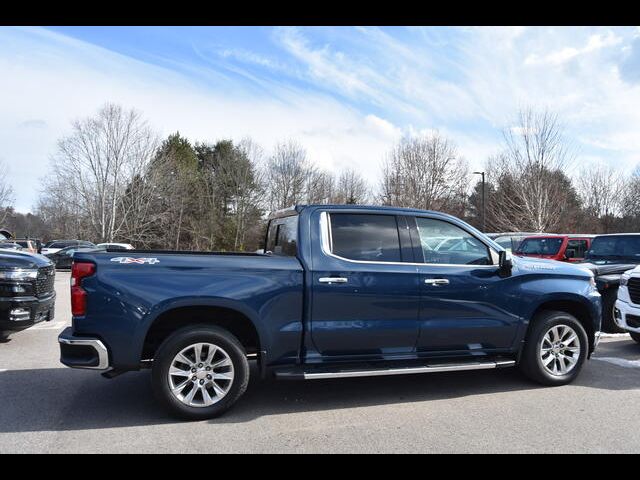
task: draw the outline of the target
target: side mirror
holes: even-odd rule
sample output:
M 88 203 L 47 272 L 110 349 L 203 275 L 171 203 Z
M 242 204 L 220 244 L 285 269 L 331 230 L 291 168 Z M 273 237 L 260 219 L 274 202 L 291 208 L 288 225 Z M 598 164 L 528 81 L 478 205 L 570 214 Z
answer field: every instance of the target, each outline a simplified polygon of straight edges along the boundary
M 511 253 L 504 251 L 499 251 L 499 268 L 498 272 L 501 277 L 506 277 L 511 275 L 513 265 Z

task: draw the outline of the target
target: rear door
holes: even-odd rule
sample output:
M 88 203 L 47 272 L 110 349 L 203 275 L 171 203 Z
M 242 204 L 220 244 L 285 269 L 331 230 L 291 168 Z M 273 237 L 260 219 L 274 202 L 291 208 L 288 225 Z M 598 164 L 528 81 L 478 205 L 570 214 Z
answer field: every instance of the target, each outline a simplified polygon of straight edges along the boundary
M 312 342 L 318 356 L 335 358 L 368 357 L 385 358 L 414 352 L 418 333 L 419 292 L 417 270 L 413 258 L 407 222 L 404 216 L 375 212 L 338 210 L 318 213 L 311 221 L 318 230 L 321 241 L 312 243 L 315 249 L 312 277 L 311 322 Z M 308 352 L 308 358 L 313 357 L 313 352 Z

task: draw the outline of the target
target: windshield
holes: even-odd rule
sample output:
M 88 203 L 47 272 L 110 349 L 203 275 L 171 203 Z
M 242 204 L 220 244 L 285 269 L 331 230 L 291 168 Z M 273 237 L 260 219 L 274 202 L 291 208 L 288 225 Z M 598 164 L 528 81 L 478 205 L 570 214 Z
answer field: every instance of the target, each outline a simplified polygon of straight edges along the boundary
M 593 241 L 590 249 L 587 253 L 586 258 L 619 258 L 640 257 L 640 235 L 636 236 L 629 235 L 627 236 L 608 236 L 596 237 Z
M 527 255 L 556 255 L 560 249 L 563 239 L 561 238 L 529 238 L 522 241 L 519 246 L 516 253 Z

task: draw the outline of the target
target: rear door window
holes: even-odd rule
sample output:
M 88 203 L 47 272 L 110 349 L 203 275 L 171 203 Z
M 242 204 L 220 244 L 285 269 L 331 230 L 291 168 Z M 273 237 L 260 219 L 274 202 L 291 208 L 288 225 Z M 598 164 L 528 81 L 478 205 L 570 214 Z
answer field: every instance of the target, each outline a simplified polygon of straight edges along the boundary
M 332 254 L 351 260 L 377 262 L 402 262 L 402 258 L 397 220 L 396 216 L 392 215 L 331 213 L 330 217 L 332 248 Z

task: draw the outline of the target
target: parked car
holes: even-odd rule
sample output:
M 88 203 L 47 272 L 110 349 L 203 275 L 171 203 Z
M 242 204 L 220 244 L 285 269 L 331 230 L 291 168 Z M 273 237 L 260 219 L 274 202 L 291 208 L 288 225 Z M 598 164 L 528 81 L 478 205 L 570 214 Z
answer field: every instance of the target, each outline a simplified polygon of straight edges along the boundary
M 70 247 L 95 247 L 96 245 L 92 243 L 87 241 L 75 240 L 53 240 L 45 244 L 41 250 L 42 255 L 47 255 L 55 253 L 65 248 Z
M 32 254 L 38 253 L 38 248 L 36 243 L 34 240 L 26 239 L 17 239 L 13 240 L 13 242 L 19 245 L 23 248 L 23 250 L 29 253 L 34 253 Z
M 74 254 L 78 252 L 83 252 L 101 250 L 99 247 L 81 247 L 73 246 L 62 249 L 55 253 L 46 255 L 54 264 L 57 269 L 71 269 Z
M 113 251 L 123 251 L 132 250 L 136 249 L 130 244 L 122 243 L 101 243 L 97 245 L 97 247 Z
M 563 385 L 573 381 L 598 344 L 601 304 L 591 271 L 571 265 L 537 259 L 514 258 L 479 231 L 453 216 L 435 212 L 387 207 L 312 205 L 278 211 L 268 222 L 264 254 L 136 251 L 131 253 L 77 252 L 73 261 L 71 290 L 73 325 L 60 334 L 61 362 L 69 367 L 102 370 L 106 378 L 152 366 L 153 387 L 160 402 L 176 416 L 193 419 L 211 418 L 231 407 L 247 389 L 250 371 L 248 357 L 256 357 L 261 375 L 274 374 L 276 378 L 304 380 L 489 369 L 519 366 L 530 379 L 545 385 Z M 430 237 L 463 238 L 465 249 L 433 250 Z
M 575 264 L 589 269 L 594 273 L 597 287 L 602 296 L 603 313 L 602 318 L 604 331 L 612 333 L 621 333 L 625 332 L 616 324 L 614 313 L 615 303 L 617 299 L 621 276 L 626 271 L 634 268 L 640 264 L 640 234 L 627 233 L 617 234 L 598 235 L 592 241 L 590 248 L 586 253 L 584 263 Z
M 627 271 L 621 275 L 617 298 L 615 303 L 613 316 L 615 322 L 620 329 L 629 333 L 633 340 L 640 344 L 640 265 L 631 270 Z
M 497 243 L 508 252 L 512 252 L 516 250 L 523 239 L 529 236 L 535 235 L 539 235 L 541 233 L 513 232 L 506 232 L 502 233 L 491 233 L 486 235 Z
M 0 337 L 5 338 L 11 333 L 25 329 L 39 322 L 52 320 L 54 316 L 55 290 L 54 291 L 55 270 L 53 264 L 44 257 L 16 251 L 5 250 L 0 252 Z
M 0 243 L 0 249 L 22 251 L 23 247 L 16 243 L 7 241 L 5 241 Z
M 516 255 L 529 257 L 542 258 L 559 261 L 578 262 L 584 260 L 585 255 L 589 248 L 594 235 L 539 235 L 527 237 L 521 241 L 514 253 Z

